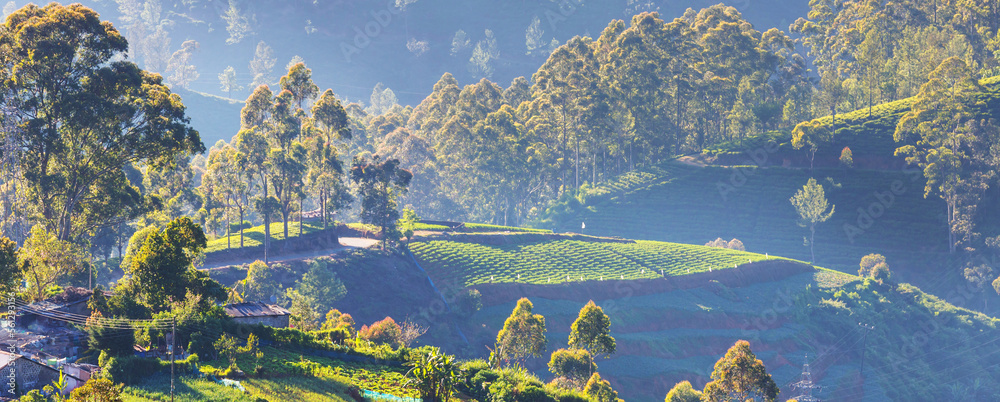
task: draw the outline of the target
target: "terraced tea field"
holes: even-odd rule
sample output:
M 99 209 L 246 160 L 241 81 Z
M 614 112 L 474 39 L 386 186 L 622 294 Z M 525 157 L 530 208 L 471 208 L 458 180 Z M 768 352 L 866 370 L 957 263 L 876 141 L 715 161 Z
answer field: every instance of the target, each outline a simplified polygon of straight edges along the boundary
M 830 169 L 797 169 L 711 166 L 704 168 L 666 166 L 671 172 L 670 178 L 626 192 L 607 191 L 607 195 L 587 197 L 583 206 L 572 208 L 556 205 L 553 210 L 559 210 L 539 226 L 562 231 L 581 231 L 581 222 L 586 224 L 585 234 L 693 244 L 704 244 L 718 237 L 741 239 L 748 251 L 805 260 L 810 260 L 809 248 L 803 244 L 809 230 L 798 225 L 798 216 L 788 200 L 812 176 L 824 185 L 827 197 L 837 210 L 830 220 L 817 226 L 815 249 L 817 265 L 856 273 L 858 262 L 863 255 L 875 252 L 885 254 L 895 268 L 929 267 L 945 258 L 947 232 L 943 221 L 944 203 L 935 197 L 923 198 L 924 180 L 920 172 Z
M 710 247 L 650 241 L 609 241 L 581 236 L 567 237 L 555 236 L 554 240 L 543 240 L 533 237 L 522 243 L 514 234 L 511 243 L 498 245 L 475 241 L 477 237 L 452 236 L 449 240 L 416 241 L 409 246 L 415 257 L 434 279 L 467 286 L 486 283 L 509 283 L 554 284 L 587 281 L 645 279 L 732 268 L 737 265 L 765 259 L 765 255 Z

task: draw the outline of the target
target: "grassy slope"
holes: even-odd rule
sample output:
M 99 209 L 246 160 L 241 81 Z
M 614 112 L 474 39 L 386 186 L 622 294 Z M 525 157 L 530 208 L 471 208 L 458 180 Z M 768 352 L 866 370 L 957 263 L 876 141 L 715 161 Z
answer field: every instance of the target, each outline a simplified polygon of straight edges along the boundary
M 798 394 L 789 384 L 798 380 L 804 358 L 808 353 L 815 379 L 825 388 L 817 395 L 829 400 L 909 400 L 917 400 L 931 396 L 949 398 L 952 383 L 962 386 L 976 379 L 985 380 L 996 374 L 1000 355 L 980 353 L 1000 336 L 996 319 L 953 306 L 906 284 L 896 289 L 859 281 L 854 276 L 827 270 L 788 275 L 783 279 L 730 288 L 712 280 L 701 287 L 644 294 L 641 281 L 618 282 L 615 286 L 621 296 L 611 299 L 592 296 L 612 318 L 612 332 L 618 343 L 618 354 L 598 362 L 602 374 L 610 379 L 626 400 L 660 400 L 677 381 L 690 380 L 699 388 L 707 382 L 714 362 L 738 339 L 749 339 L 756 354 L 763 360 L 779 385 L 785 398 Z M 517 267 L 524 272 L 544 273 L 558 268 L 610 273 L 610 259 L 596 254 L 624 244 L 584 238 L 539 240 L 539 236 L 515 235 L 535 239 L 492 246 L 499 241 L 479 235 L 415 243 L 410 247 L 434 280 L 440 284 L 465 267 L 467 281 L 481 288 L 491 286 L 480 281 L 486 268 L 504 282 L 514 281 L 498 256 L 518 256 L 530 260 Z M 546 316 L 548 352 L 565 346 L 569 327 L 583 303 L 569 300 L 575 288 L 553 284 L 550 296 L 533 298 L 536 313 Z M 733 251 L 650 242 L 657 248 L 636 248 L 631 258 L 644 258 L 651 267 L 692 267 L 692 271 L 704 269 L 698 260 L 731 258 Z M 474 351 L 490 346 L 519 295 L 514 292 L 506 302 L 487 306 L 462 325 Z M 861 332 L 857 321 L 878 323 L 869 337 L 865 376 L 859 374 Z M 550 379 L 542 358 L 526 365 L 544 379 Z M 542 283 L 539 279 L 522 275 L 522 282 Z M 550 260 L 554 250 L 560 250 L 563 260 Z
M 239 248 L 240 244 L 240 233 L 237 231 L 228 236 L 223 236 L 209 241 L 206 250 L 206 254 L 214 252 L 224 250 L 230 247 L 234 249 Z M 244 247 L 253 247 L 260 246 L 265 238 L 264 231 L 264 224 L 250 228 L 244 229 L 243 233 Z M 271 222 L 271 238 L 274 240 L 284 240 L 284 227 L 282 222 Z M 304 221 L 301 228 L 302 234 L 307 234 L 323 230 L 322 222 L 316 222 Z M 300 231 L 299 221 L 289 221 L 289 237 L 293 238 L 299 235 Z M 331 228 L 334 223 L 330 222 Z
M 808 229 L 797 226 L 798 216 L 788 200 L 811 177 L 816 177 L 825 187 L 827 197 L 837 210 L 830 220 L 817 226 L 815 247 L 817 264 L 854 273 L 861 256 L 874 252 L 884 253 L 895 267 L 927 266 L 942 260 L 939 251 L 945 250 L 945 227 L 938 217 L 944 210 L 939 200 L 922 198 L 924 182 L 918 172 L 817 169 L 811 174 L 809 170 L 743 167 L 730 168 L 716 167 L 698 168 L 668 162 L 656 168 L 660 175 L 648 177 L 638 174 L 624 175 L 618 182 L 599 187 L 602 195 L 588 196 L 580 207 L 567 202 L 552 209 L 556 212 L 545 225 L 558 230 L 579 230 L 580 222 L 586 222 L 586 233 L 686 243 L 703 244 L 718 237 L 740 239 L 750 251 L 810 260 L 809 248 L 803 245 L 803 237 L 808 235 Z M 894 195 L 890 207 L 882 207 L 875 193 L 889 193 L 896 181 L 900 195 Z M 866 216 L 858 212 L 859 208 L 882 214 L 866 229 L 858 224 L 869 224 Z M 844 226 L 853 225 L 864 232 L 855 234 Z M 827 178 L 840 186 L 836 189 Z

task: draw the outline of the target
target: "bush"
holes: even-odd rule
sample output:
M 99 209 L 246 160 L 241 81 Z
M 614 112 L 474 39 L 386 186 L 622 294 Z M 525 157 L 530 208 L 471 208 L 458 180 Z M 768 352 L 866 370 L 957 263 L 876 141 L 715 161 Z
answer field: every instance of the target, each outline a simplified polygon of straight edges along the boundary
M 71 398 L 75 401 L 103 401 L 107 402 L 118 401 L 122 401 L 121 396 L 123 385 L 114 383 L 106 379 L 96 379 L 88 381 L 82 386 L 75 389 L 71 392 Z
M 842 164 L 847 167 L 853 167 L 853 155 L 851 149 L 848 147 L 844 147 L 842 151 L 839 159 Z
M 116 383 L 123 383 L 127 385 L 137 384 L 146 378 L 156 373 L 162 368 L 161 361 L 155 358 L 143 358 L 132 356 L 126 356 L 124 357 L 110 357 L 106 363 L 102 368 L 102 375 L 109 380 Z M 166 366 L 169 367 L 169 362 Z
M 350 328 L 343 326 L 336 328 L 314 332 L 319 339 L 329 340 L 332 344 L 339 345 L 344 345 L 347 340 L 352 338 L 352 332 Z
M 107 328 L 97 325 L 88 325 L 86 329 L 88 334 L 88 345 L 91 349 L 100 351 L 110 356 L 126 356 L 134 354 L 135 337 L 133 329 L 125 329 Z M 88 321 L 94 319 L 98 320 L 103 318 L 100 312 L 95 312 Z
M 213 339 L 199 331 L 191 334 L 189 343 L 187 345 L 188 352 L 196 354 L 200 356 L 204 356 L 209 360 L 214 360 L 216 356 L 216 351 L 213 344 Z
M 699 402 L 702 397 L 702 392 L 694 389 L 689 381 L 683 381 L 676 384 L 669 392 L 666 396 L 665 402 Z
M 402 333 L 401 327 L 389 316 L 384 319 L 374 323 L 370 326 L 363 326 L 359 333 L 361 338 L 371 342 L 396 346 L 400 345 L 400 340 Z
M 583 349 L 560 349 L 552 353 L 551 358 L 548 364 L 549 370 L 557 377 L 565 378 L 574 389 L 580 389 L 590 377 L 593 372 L 597 371 L 597 366 L 594 362 L 591 353 Z
M 458 308 L 459 315 L 462 317 L 467 318 L 479 311 L 483 306 L 481 293 L 476 289 L 469 289 L 460 293 L 457 298 L 455 303 Z
M 872 268 L 871 278 L 876 281 L 880 284 L 886 284 L 890 283 L 891 273 L 886 263 L 880 263 Z
M 867 277 L 872 277 L 875 267 L 880 264 L 886 264 L 886 258 L 880 254 L 868 254 L 862 258 L 859 264 L 860 268 L 858 273 L 862 278 Z M 886 266 L 886 270 L 888 268 L 887 264 Z
M 253 224 L 249 221 L 244 220 L 240 223 L 236 222 L 229 223 L 229 233 L 238 235 L 241 229 L 249 229 L 253 227 Z
M 501 375 L 490 368 L 488 362 L 481 360 L 475 360 L 462 363 L 459 367 L 465 376 L 465 380 L 455 386 L 459 391 L 481 401 L 489 400 L 490 395 L 488 389 L 489 385 L 497 380 Z

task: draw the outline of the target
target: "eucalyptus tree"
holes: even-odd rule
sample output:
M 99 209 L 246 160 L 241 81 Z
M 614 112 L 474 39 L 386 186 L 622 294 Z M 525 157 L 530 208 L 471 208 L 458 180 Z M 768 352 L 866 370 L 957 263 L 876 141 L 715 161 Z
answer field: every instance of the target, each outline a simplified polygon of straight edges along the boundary
M 921 88 L 910 111 L 899 120 L 893 137 L 900 145 L 895 154 L 905 156 L 907 162 L 922 167 L 926 179 L 925 198 L 935 192 L 945 202 L 948 227 L 949 252 L 954 253 L 959 245 L 967 242 L 972 229 L 969 223 L 967 206 L 975 205 L 997 168 L 996 157 L 997 129 L 992 123 L 978 121 L 978 111 L 985 106 L 978 96 L 984 90 L 965 62 L 955 56 L 941 63 L 929 76 L 929 80 Z M 966 238 L 959 238 L 963 231 Z
M 4 93 L 3 105 L 14 111 L 13 119 L 19 130 L 13 139 L 22 152 L 18 166 L 27 181 L 26 195 L 33 210 L 24 212 L 33 220 L 41 223 L 60 240 L 74 239 L 104 225 L 131 220 L 156 205 L 126 178 L 127 167 L 138 164 L 159 168 L 171 165 L 179 155 L 188 155 L 205 151 L 198 132 L 191 128 L 179 95 L 172 94 L 159 75 L 146 72 L 124 58 L 128 50 L 126 39 L 108 22 L 102 22 L 96 12 L 80 4 L 64 6 L 53 3 L 43 7 L 28 5 L 14 12 L 5 20 L 0 40 L 6 50 L 0 56 L 0 86 Z
M 302 130 L 301 120 L 304 114 L 302 110 L 294 107 L 294 94 L 288 90 L 284 90 L 274 99 L 274 104 L 271 129 L 268 138 L 270 145 L 267 164 L 270 180 L 282 216 L 284 236 L 288 239 L 288 225 L 291 214 L 295 206 L 293 202 L 297 200 L 301 200 L 304 194 L 304 178 L 307 170 L 306 161 L 306 149 L 296 138 L 300 137 Z
M 317 196 L 323 221 L 324 228 L 327 228 L 330 208 L 334 211 L 347 207 L 352 199 L 342 180 L 343 166 L 339 158 L 339 150 L 334 144 L 334 140 L 349 140 L 353 137 L 349 119 L 346 111 L 331 89 L 327 89 L 311 107 L 312 119 L 309 124 L 318 134 L 307 140 L 306 145 L 309 160 L 307 178 L 309 187 Z
M 580 186 L 580 163 L 581 141 L 586 141 L 586 132 L 590 122 L 596 115 L 603 115 L 600 110 L 600 100 L 603 95 L 599 86 L 599 67 L 594 52 L 593 40 L 586 37 L 575 37 L 552 53 L 546 62 L 533 77 L 532 98 L 554 111 L 552 116 L 558 119 L 556 125 L 559 129 L 559 140 L 554 142 L 564 161 L 560 167 L 564 187 L 569 181 L 564 176 L 572 169 L 574 188 Z M 568 167 L 570 159 L 573 159 L 573 168 Z
M 362 222 L 380 227 L 382 233 L 384 246 L 392 234 L 396 232 L 396 225 L 400 215 L 396 199 L 405 193 L 412 178 L 412 173 L 399 167 L 399 161 L 395 159 L 383 160 L 376 154 L 371 160 L 366 160 L 355 157 L 351 171 L 351 180 L 358 186 L 358 194 L 361 199 L 361 216 Z
M 220 72 L 219 77 L 221 90 L 226 92 L 231 99 L 233 91 L 241 91 L 244 89 L 237 79 L 235 69 L 231 66 L 227 66 L 221 74 Z
M 261 195 L 253 200 L 254 209 L 260 214 L 263 220 L 265 233 L 264 240 L 265 262 L 267 262 L 267 252 L 270 247 L 270 224 L 272 216 L 276 210 L 275 205 L 278 201 L 269 194 L 270 160 L 269 161 L 270 146 L 268 138 L 272 129 L 271 117 L 274 111 L 273 94 L 265 84 L 256 88 L 248 98 L 241 112 L 241 124 L 242 128 L 232 143 L 253 174 L 260 181 Z

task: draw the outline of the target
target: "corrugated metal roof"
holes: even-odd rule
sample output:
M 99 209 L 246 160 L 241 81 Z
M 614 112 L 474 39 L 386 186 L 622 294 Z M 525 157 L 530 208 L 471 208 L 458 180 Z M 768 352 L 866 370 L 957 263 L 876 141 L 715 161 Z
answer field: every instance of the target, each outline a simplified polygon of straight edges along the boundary
M 260 302 L 249 302 L 245 303 L 230 304 L 223 307 L 224 309 L 229 316 L 234 318 L 245 317 L 285 316 L 291 314 L 288 310 L 276 305 L 267 304 Z

